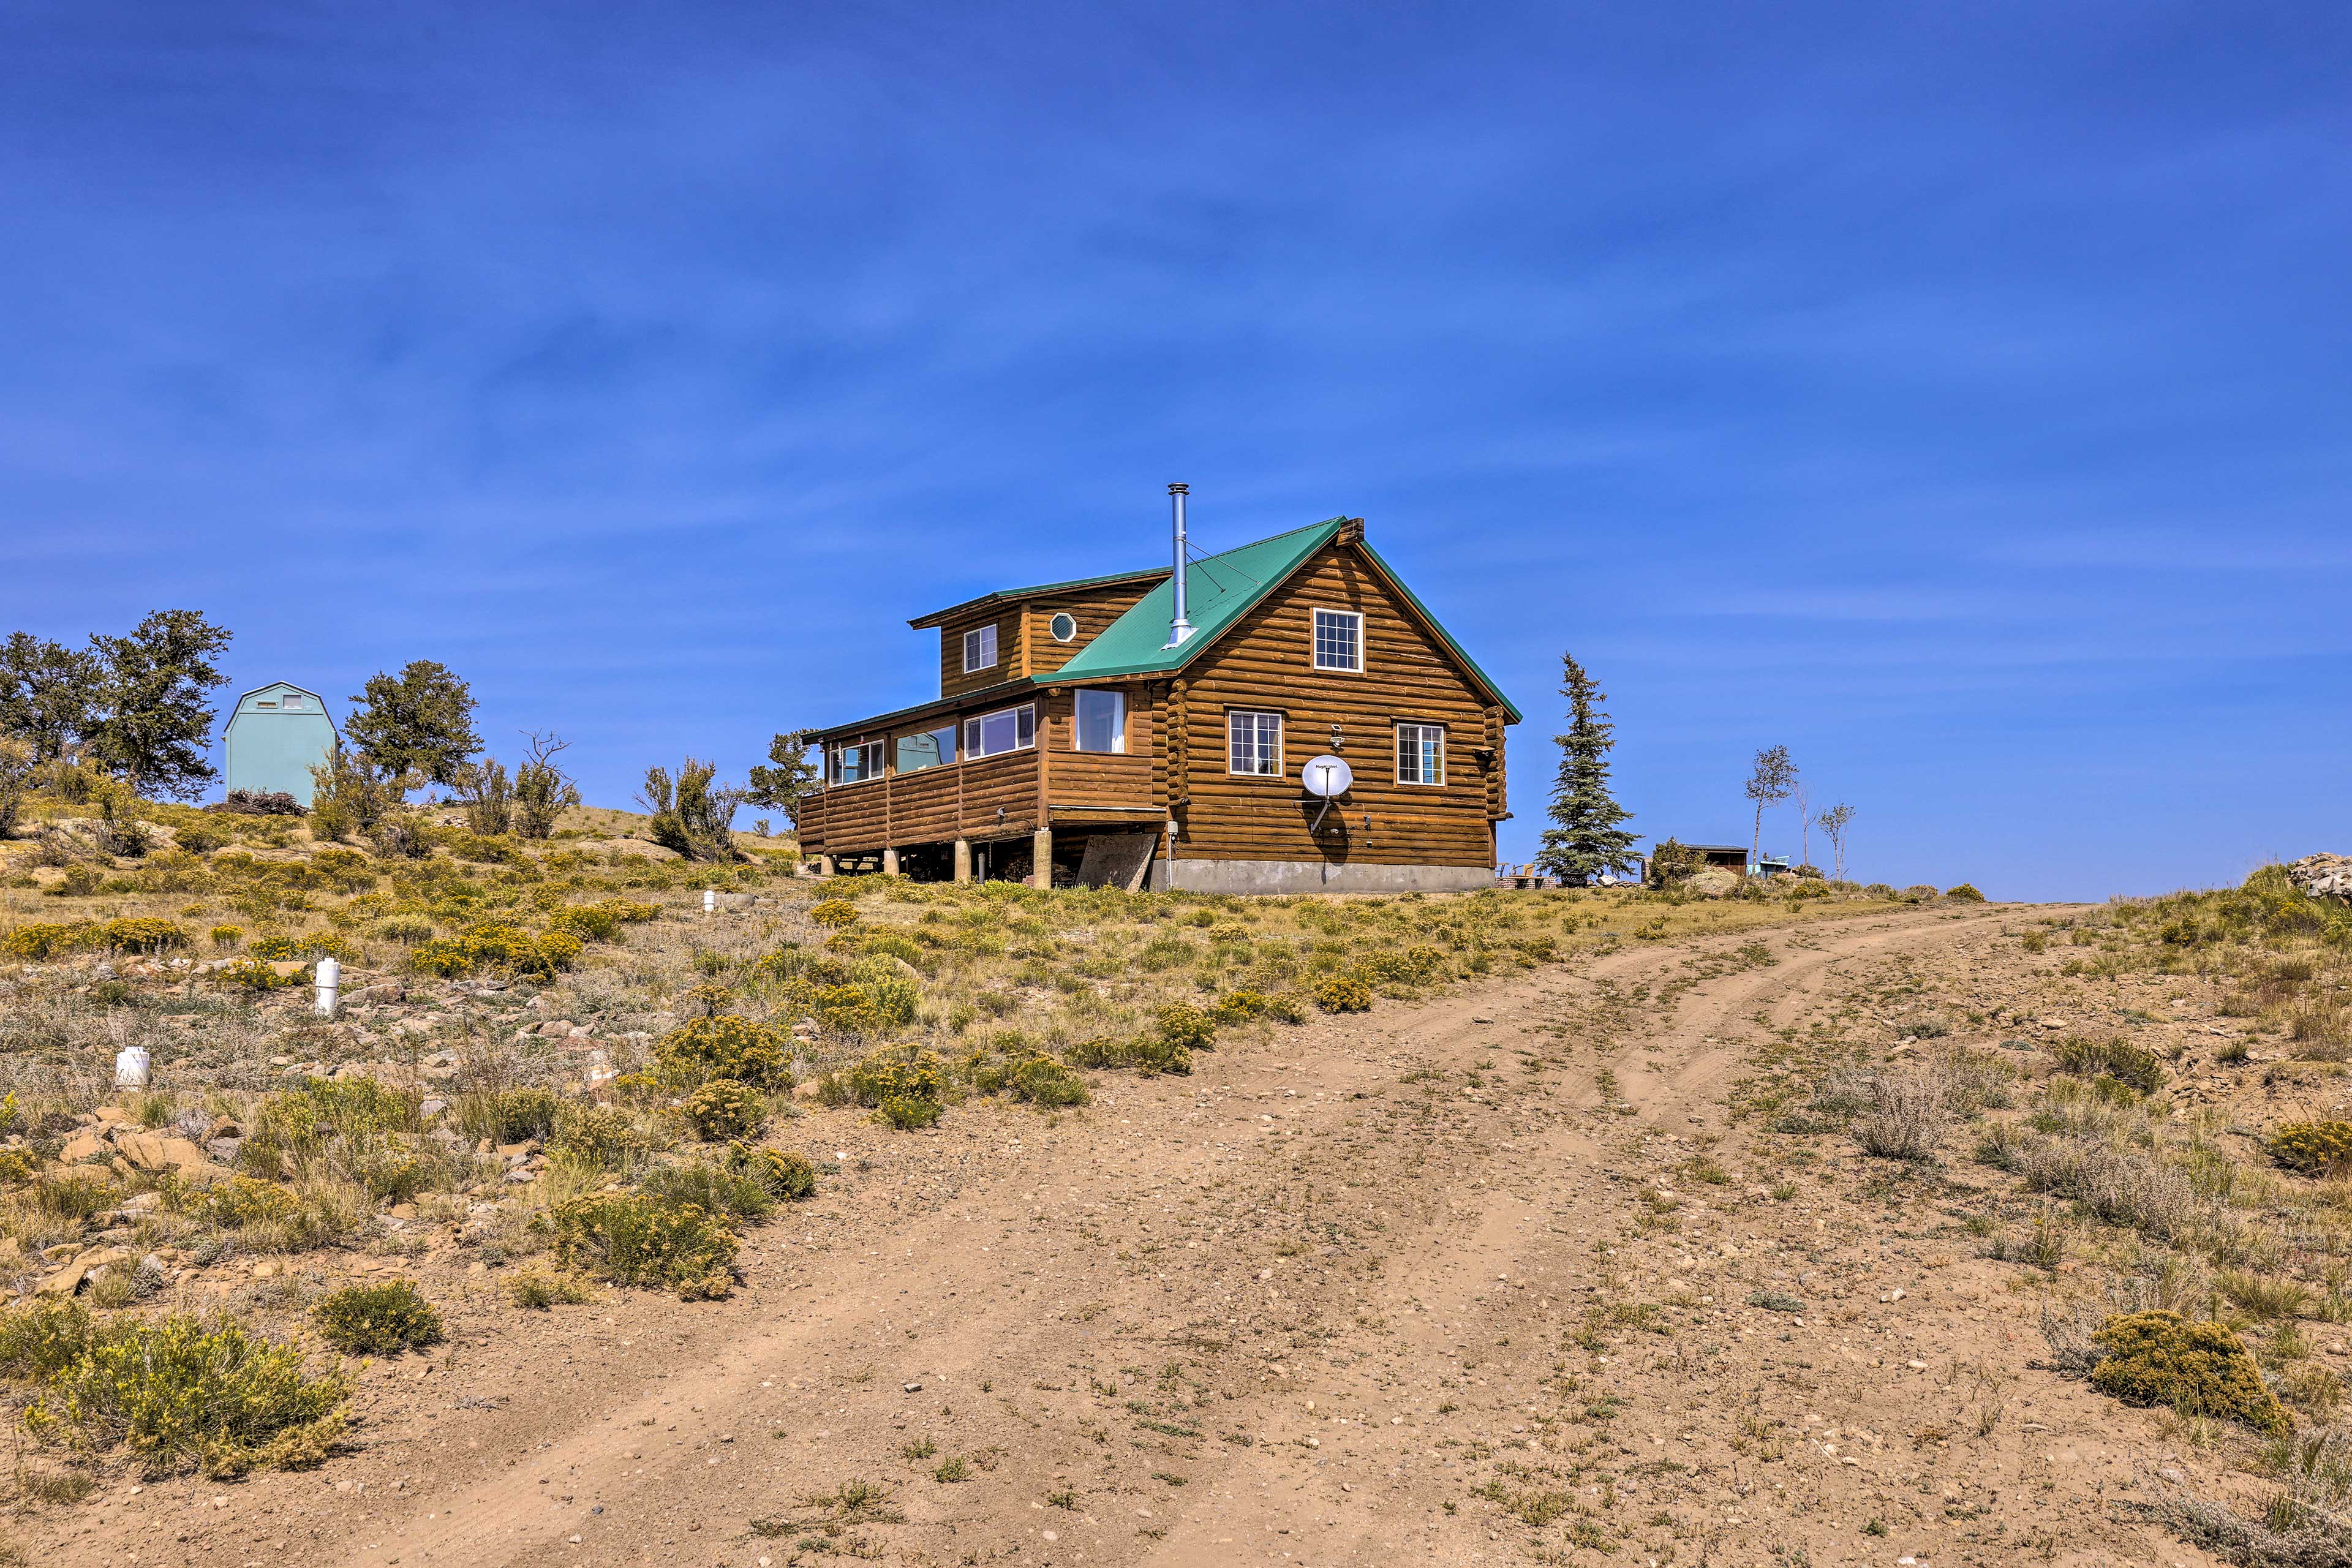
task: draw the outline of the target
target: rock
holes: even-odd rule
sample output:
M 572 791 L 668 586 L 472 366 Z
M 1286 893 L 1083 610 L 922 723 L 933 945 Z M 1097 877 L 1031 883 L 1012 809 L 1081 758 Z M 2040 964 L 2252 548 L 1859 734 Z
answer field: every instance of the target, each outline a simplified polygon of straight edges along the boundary
M 235 1139 L 242 1137 L 242 1129 L 236 1121 L 230 1117 L 224 1115 L 215 1118 L 205 1131 L 202 1142 L 209 1142 L 215 1139 Z
M 2305 857 L 2285 867 L 2288 880 L 2297 890 L 2311 898 L 2326 898 L 2352 903 L 2352 857 L 2322 853 Z
M 795 1100 L 814 1101 L 821 1098 L 821 1087 L 816 1081 L 805 1081 L 795 1085 L 792 1092 L 792 1097 Z
M 99 1123 L 129 1123 L 135 1121 L 125 1108 L 116 1105 L 100 1105 L 93 1113 Z
M 117 968 L 110 963 L 101 962 L 93 966 L 91 973 L 95 980 L 110 980 L 117 977 Z
M 60 1151 L 59 1159 L 67 1165 L 78 1164 L 106 1150 L 108 1146 L 104 1140 L 90 1132 L 81 1132 L 68 1140 Z
M 126 1248 L 115 1247 L 83 1253 L 74 1258 L 61 1270 L 40 1282 L 37 1289 L 37 1294 L 68 1297 L 73 1296 L 89 1274 L 100 1268 L 131 1261 L 131 1255 Z
M 571 1020 L 559 1018 L 542 1021 L 535 1026 L 535 1032 L 541 1037 L 570 1037 L 577 1026 Z
M 420 1115 L 427 1119 L 440 1115 L 448 1109 L 448 1102 L 445 1100 L 435 1098 L 429 1098 L 422 1101 L 420 1108 Z
M 1740 876 L 1726 868 L 1711 867 L 1696 872 L 1683 882 L 1682 886 L 1684 892 L 1713 900 L 1728 896 L 1737 890 L 1742 881 Z
M 187 1139 L 149 1133 L 125 1132 L 117 1137 L 117 1147 L 138 1168 L 149 1171 L 176 1170 L 184 1173 L 208 1170 L 211 1163 L 202 1149 Z
M 269 961 L 268 967 L 279 980 L 289 980 L 302 975 L 311 968 L 311 961 L 302 960 Z

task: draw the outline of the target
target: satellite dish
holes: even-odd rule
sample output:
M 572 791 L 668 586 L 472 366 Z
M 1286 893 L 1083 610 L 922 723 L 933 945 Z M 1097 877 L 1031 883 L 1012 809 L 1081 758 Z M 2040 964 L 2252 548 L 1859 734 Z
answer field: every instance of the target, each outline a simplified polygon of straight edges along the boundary
M 1308 760 L 1302 767 L 1301 783 L 1307 793 L 1328 800 L 1345 793 L 1351 786 L 1352 775 L 1349 763 L 1335 755 L 1320 754 Z

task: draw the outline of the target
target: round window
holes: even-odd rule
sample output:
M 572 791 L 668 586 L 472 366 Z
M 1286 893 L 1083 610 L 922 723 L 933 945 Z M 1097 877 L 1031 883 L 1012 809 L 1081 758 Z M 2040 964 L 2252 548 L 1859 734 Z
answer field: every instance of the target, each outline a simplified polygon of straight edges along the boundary
M 1066 643 L 1072 641 L 1077 637 L 1078 626 L 1075 616 L 1067 612 L 1054 615 L 1049 624 L 1050 633 L 1056 641 Z

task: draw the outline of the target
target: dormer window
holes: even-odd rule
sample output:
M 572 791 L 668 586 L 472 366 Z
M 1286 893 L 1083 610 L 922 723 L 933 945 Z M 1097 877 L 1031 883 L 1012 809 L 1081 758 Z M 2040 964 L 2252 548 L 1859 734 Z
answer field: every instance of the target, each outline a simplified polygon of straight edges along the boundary
M 993 623 L 965 632 L 963 639 L 963 672 L 969 674 L 994 667 L 997 662 L 997 627 Z

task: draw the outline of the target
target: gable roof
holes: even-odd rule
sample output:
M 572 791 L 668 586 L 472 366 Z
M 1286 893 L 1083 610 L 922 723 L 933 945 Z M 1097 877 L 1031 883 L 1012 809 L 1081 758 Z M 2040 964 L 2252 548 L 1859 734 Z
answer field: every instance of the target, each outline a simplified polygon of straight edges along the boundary
M 1197 631 L 1178 647 L 1165 647 L 1173 607 L 1172 573 L 1058 670 L 1055 682 L 1169 673 L 1181 669 L 1230 628 L 1337 536 L 1349 519 L 1340 516 L 1191 563 L 1186 574 L 1187 611 Z M 1377 551 L 1360 536 L 1357 543 L 1380 574 L 1516 724 L 1523 715 Z
M 989 687 L 935 699 L 892 713 L 806 731 L 814 740 L 878 729 L 931 712 L 952 710 L 1045 687 L 1174 673 L 1190 663 L 1336 538 L 1350 521 L 1342 515 L 1187 563 L 1187 613 L 1197 630 L 1178 647 L 1165 647 L 1172 616 L 1172 571 L 1167 567 L 990 594 L 908 623 L 919 630 L 971 609 L 1073 589 L 1158 578 L 1155 586 L 1064 665 L 1045 677 L 1021 677 Z M 1359 531 L 1356 542 L 1370 564 L 1513 722 L 1522 721 L 1521 712 Z
M 923 629 L 938 626 L 948 620 L 993 604 L 1016 602 L 1071 591 L 1172 577 L 1171 568 L 1159 567 L 990 593 L 908 621 L 909 628 Z

